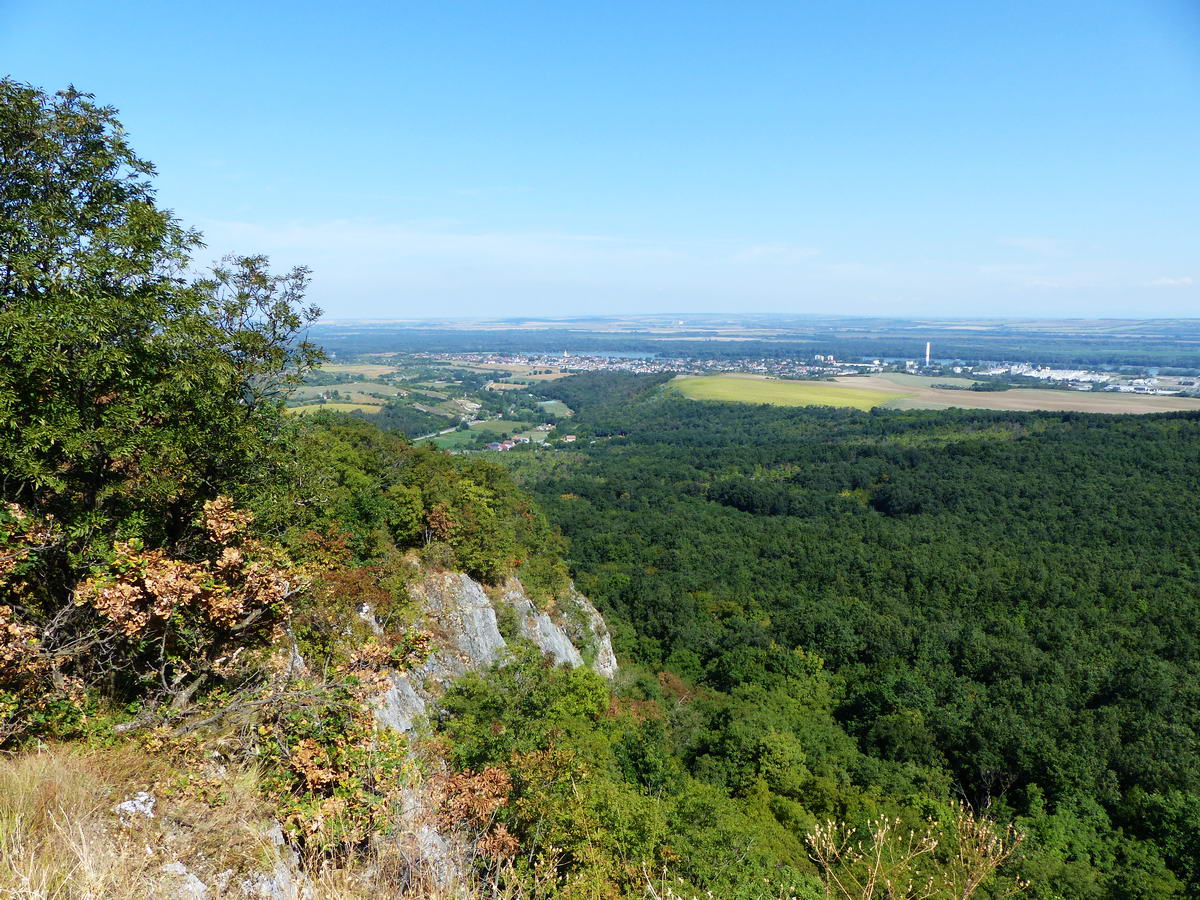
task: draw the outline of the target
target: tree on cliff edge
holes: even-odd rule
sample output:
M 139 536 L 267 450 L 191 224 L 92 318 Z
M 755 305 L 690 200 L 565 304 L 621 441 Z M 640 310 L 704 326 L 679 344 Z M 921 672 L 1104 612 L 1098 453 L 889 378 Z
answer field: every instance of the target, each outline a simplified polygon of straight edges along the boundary
M 53 95 L 6 78 L 0 81 L 0 501 L 0 630 L 8 629 L 7 662 L 11 669 L 79 644 L 80 635 L 96 628 L 95 611 L 78 599 L 78 585 L 119 556 L 116 543 L 197 561 L 205 552 L 204 505 L 222 495 L 235 496 L 272 477 L 284 448 L 287 429 L 281 387 L 320 360 L 320 351 L 302 337 L 319 310 L 303 305 L 307 269 L 272 275 L 263 257 L 231 258 L 203 278 L 188 275 L 191 254 L 203 243 L 154 201 L 153 166 L 133 153 L 115 110 L 72 88 Z

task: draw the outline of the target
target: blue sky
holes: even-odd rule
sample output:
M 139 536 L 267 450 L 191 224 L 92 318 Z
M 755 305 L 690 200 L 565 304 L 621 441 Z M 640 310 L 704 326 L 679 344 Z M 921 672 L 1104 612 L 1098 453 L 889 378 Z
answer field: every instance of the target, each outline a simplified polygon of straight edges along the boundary
M 266 252 L 280 265 L 309 264 L 315 272 L 312 294 L 332 318 L 713 311 L 919 315 L 1200 316 L 1200 3 L 1195 0 L 1004 0 L 1000 2 L 481 2 L 80 2 L 0 0 L 0 72 L 51 89 L 71 82 L 119 108 L 136 147 L 160 167 L 160 200 L 207 235 L 207 253 Z

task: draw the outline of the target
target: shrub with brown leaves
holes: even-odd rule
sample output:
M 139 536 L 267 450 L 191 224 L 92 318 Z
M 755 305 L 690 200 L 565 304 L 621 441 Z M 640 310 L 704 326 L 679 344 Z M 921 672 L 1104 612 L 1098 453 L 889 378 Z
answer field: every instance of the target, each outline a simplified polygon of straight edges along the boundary
M 127 643 L 157 649 L 137 660 L 151 671 L 179 709 L 186 704 L 197 690 L 233 652 L 267 644 L 272 633 L 290 611 L 288 600 L 305 585 L 280 552 L 245 534 L 252 517 L 236 508 L 229 498 L 220 497 L 204 505 L 203 524 L 208 536 L 199 559 L 174 559 L 161 549 L 146 549 L 136 540 L 115 543 L 113 559 L 77 586 L 75 604 L 89 606 L 111 625 L 112 631 Z
M 441 800 L 436 820 L 440 828 L 462 834 L 471 842 L 478 854 L 495 860 L 509 858 L 518 851 L 518 842 L 504 824 L 496 821 L 499 810 L 508 804 L 512 784 L 508 771 L 495 767 L 489 767 L 477 773 L 466 771 L 444 776 L 437 780 L 436 787 Z

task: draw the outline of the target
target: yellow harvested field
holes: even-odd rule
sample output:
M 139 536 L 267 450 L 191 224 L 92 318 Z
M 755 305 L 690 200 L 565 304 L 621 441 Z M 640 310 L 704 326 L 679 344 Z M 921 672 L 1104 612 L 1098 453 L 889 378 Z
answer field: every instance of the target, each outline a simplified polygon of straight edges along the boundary
M 376 377 L 396 371 L 396 367 L 387 365 L 363 363 L 364 364 L 327 364 L 320 367 L 320 371 L 331 375 L 346 374 L 361 375 L 367 377 Z
M 377 382 L 364 381 L 362 382 L 348 382 L 326 385 L 299 385 L 292 388 L 291 393 L 296 399 L 317 397 L 337 391 L 342 399 L 354 402 L 372 403 L 383 402 L 377 395 L 392 397 L 406 396 L 409 392 L 402 388 Z
M 930 409 L 961 408 L 1024 411 L 1063 411 L 1140 414 L 1192 410 L 1200 410 L 1200 398 L 1126 394 L 1111 392 L 1086 392 L 1022 388 L 996 392 L 979 392 L 963 390 L 949 390 L 933 387 L 933 383 L 970 384 L 967 379 L 927 378 L 888 373 L 868 376 L 844 376 L 836 379 L 837 384 L 870 393 L 900 392 L 901 396 L 885 404 L 892 409 Z
M 678 377 L 669 384 L 691 399 L 767 404 L 786 406 L 805 406 L 812 405 L 846 407 L 867 410 L 904 396 L 893 384 L 891 391 L 865 390 L 822 382 L 789 381 L 757 376 L 731 375 Z
M 1200 410 L 1200 398 L 1022 388 L 996 392 L 983 392 L 937 388 L 934 384 L 953 384 L 967 387 L 973 382 L 964 378 L 914 376 L 897 373 L 885 373 L 874 375 L 837 377 L 834 382 L 790 381 L 751 375 L 679 376 L 669 384 L 689 398 L 697 399 L 793 406 L 814 405 L 849 407 L 865 410 L 880 406 L 896 409 L 938 409 L 959 408 L 1022 411 L 1067 411 L 1124 414 L 1138 414 Z

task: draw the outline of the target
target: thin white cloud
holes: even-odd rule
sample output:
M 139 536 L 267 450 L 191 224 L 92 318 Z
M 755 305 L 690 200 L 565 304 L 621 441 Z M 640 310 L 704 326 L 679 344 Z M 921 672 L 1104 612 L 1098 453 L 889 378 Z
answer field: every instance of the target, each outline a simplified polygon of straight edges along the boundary
M 509 275 L 524 271 L 557 272 L 581 277 L 600 271 L 610 275 L 633 270 L 652 281 L 726 265 L 795 263 L 821 254 L 819 249 L 784 243 L 766 243 L 737 249 L 715 248 L 708 243 L 661 243 L 602 235 L 553 232 L 495 232 L 472 230 L 453 220 L 439 220 L 391 223 L 362 220 L 335 220 L 331 221 L 270 224 L 229 221 L 208 221 L 200 224 L 213 255 L 228 252 L 263 252 L 279 259 L 279 264 L 292 264 L 293 258 L 311 265 L 318 271 L 362 273 L 392 271 L 399 277 L 440 266 L 452 266 L 461 274 L 488 270 Z
M 750 246 L 735 253 L 733 258 L 739 262 L 751 263 L 760 262 L 781 263 L 788 264 L 802 261 L 820 255 L 821 250 L 817 248 L 781 243 L 769 243 Z
M 1162 276 L 1146 282 L 1146 286 L 1153 287 L 1186 287 L 1195 285 L 1198 282 L 1191 276 L 1172 277 Z
M 1112 274 L 1102 271 L 1049 273 L 1045 275 L 1032 277 L 1026 282 L 1027 286 L 1042 289 L 1069 291 L 1107 291 L 1121 286 L 1121 280 Z
M 1067 243 L 1057 238 L 1030 236 L 1004 237 L 997 242 L 1001 245 L 1018 249 L 1042 256 L 1061 256 L 1067 251 Z

